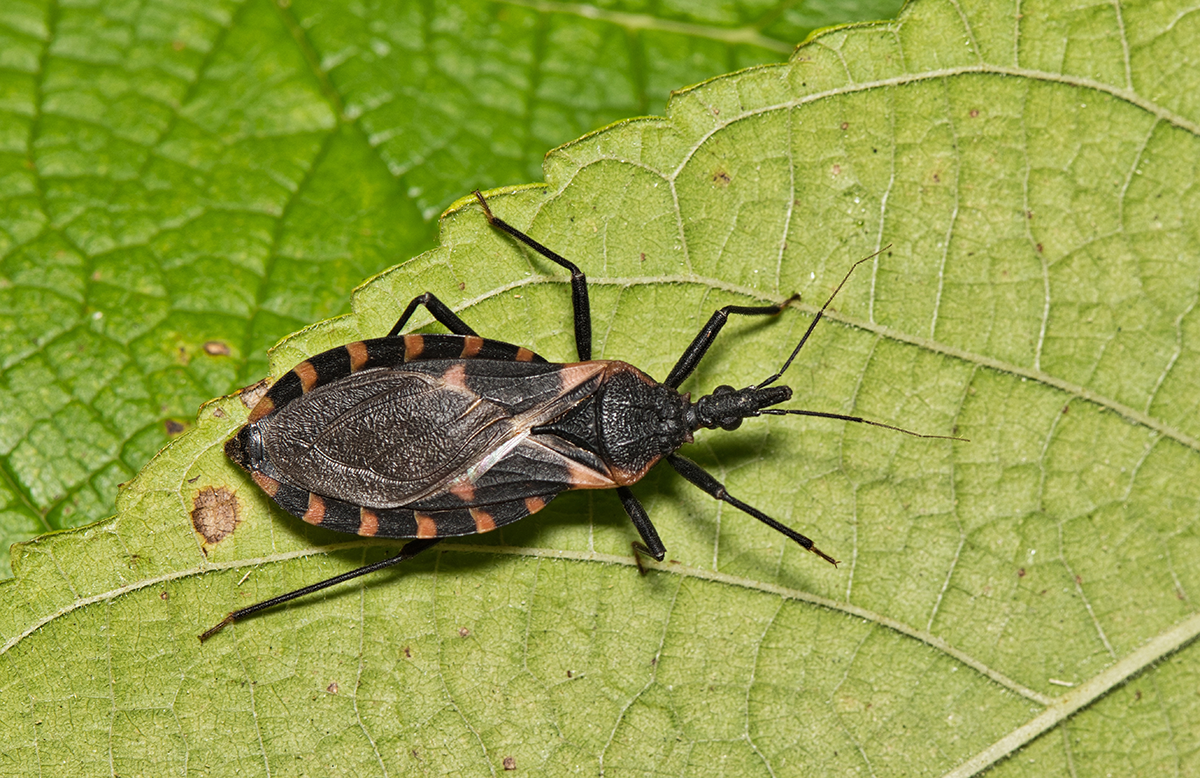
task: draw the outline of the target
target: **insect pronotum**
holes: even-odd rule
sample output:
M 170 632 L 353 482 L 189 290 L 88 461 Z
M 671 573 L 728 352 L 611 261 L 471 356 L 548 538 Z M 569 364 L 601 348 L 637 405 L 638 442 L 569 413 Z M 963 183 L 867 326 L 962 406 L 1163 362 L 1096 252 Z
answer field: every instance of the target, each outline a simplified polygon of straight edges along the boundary
M 661 383 L 627 362 L 591 359 L 591 323 L 586 276 L 577 266 L 494 215 L 482 194 L 474 192 L 487 222 L 570 272 L 578 363 L 553 364 L 526 348 L 482 337 L 429 291 L 413 299 L 385 337 L 350 343 L 306 359 L 277 381 L 251 411 L 247 423 L 225 444 L 225 451 L 281 508 L 311 524 L 361 536 L 411 539 L 398 555 L 235 611 L 199 637 L 203 642 L 227 625 L 251 614 L 410 559 L 445 538 L 488 532 L 537 512 L 563 490 L 614 488 L 642 541 L 632 543 L 635 552 L 663 561 L 666 550 L 650 518 L 630 489 L 661 458 L 702 491 L 752 516 L 834 565 L 838 562 L 815 546 L 812 540 L 730 494 L 711 474 L 677 452 L 701 428 L 735 430 L 744 419 L 764 415 L 801 415 L 868 424 L 923 438 L 940 438 L 845 414 L 775 407 L 793 396 L 790 387 L 777 385 L 856 266 L 876 255 L 855 262 L 779 370 L 759 383 L 739 390 L 725 384 L 695 401 L 677 389 L 695 369 L 730 316 L 778 315 L 798 294 L 779 304 L 760 306 L 727 305 L 714 312 Z M 399 334 L 418 306 L 424 306 L 451 334 Z

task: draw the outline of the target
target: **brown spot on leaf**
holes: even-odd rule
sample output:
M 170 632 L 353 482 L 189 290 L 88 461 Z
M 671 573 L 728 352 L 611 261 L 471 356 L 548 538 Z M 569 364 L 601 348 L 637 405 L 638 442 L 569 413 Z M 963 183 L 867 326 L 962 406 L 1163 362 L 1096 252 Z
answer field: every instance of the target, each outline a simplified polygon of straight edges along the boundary
M 458 632 L 459 636 L 464 638 L 469 636 L 471 634 L 469 629 L 465 627 L 459 627 Z
M 844 131 L 848 129 L 849 125 L 849 123 L 845 121 L 840 124 L 840 129 Z
M 1017 572 L 1018 577 L 1019 577 L 1023 578 L 1026 574 L 1026 570 L 1024 568 L 1020 568 Z
M 269 388 L 268 380 L 264 379 L 256 383 L 242 389 L 237 392 L 238 397 L 244 406 L 249 409 L 254 408 L 267 392 Z
M 514 757 L 510 756 L 505 756 L 502 763 L 504 771 L 516 771 L 516 762 Z
M 234 531 L 241 520 L 238 501 L 233 492 L 226 488 L 207 487 L 197 492 L 193 501 L 192 519 L 195 530 L 203 538 L 205 546 L 217 544 Z
M 331 694 L 337 694 L 339 691 L 339 687 L 336 682 L 332 682 L 327 686 L 326 691 Z
M 712 175 L 712 179 L 713 183 L 722 188 L 727 187 L 731 182 L 731 177 L 728 172 L 722 168 L 718 168 Z
M 186 425 L 174 419 L 166 419 L 164 422 L 164 426 L 167 434 L 171 436 L 178 435 L 185 431 Z
M 969 112 L 969 116 L 972 118 L 976 118 L 980 115 L 980 111 L 977 109 L 973 109 Z
M 226 356 L 230 355 L 231 351 L 228 345 L 221 341 L 211 340 L 204 343 L 203 347 L 206 353 L 213 356 Z

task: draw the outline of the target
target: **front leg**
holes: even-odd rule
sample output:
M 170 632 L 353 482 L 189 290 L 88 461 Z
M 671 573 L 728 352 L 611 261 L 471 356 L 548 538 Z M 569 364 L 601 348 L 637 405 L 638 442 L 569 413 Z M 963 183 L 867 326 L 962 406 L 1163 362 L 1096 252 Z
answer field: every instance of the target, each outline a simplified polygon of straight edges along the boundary
M 795 294 L 782 303 L 768 306 L 741 306 L 729 305 L 715 311 L 706 324 L 681 356 L 663 384 L 675 390 L 695 369 L 711 345 L 717 335 L 727 323 L 730 314 L 751 316 L 758 315 L 777 315 L 792 301 L 799 299 L 799 295 Z

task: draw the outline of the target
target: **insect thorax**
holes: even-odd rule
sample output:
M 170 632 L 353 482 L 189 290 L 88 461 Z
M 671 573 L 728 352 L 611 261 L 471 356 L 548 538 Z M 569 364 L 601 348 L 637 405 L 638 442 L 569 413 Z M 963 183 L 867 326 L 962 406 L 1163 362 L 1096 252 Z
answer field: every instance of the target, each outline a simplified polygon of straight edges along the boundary
M 605 377 L 595 393 L 552 422 L 535 428 L 534 434 L 553 434 L 599 455 L 608 465 L 616 484 L 629 484 L 637 481 L 660 459 L 692 439 L 688 421 L 689 397 L 655 381 L 628 363 L 613 361 L 606 364 Z

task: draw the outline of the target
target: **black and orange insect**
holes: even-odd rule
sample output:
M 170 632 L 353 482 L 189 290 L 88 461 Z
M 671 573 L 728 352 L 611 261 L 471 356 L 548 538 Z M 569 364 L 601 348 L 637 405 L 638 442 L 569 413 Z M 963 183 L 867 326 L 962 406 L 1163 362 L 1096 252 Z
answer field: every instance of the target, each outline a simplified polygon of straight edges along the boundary
M 856 263 L 815 317 L 780 370 L 756 385 L 740 389 L 722 385 L 694 402 L 677 388 L 693 372 L 730 316 L 778 315 L 796 296 L 773 306 L 726 306 L 714 312 L 662 383 L 622 360 L 591 360 L 591 323 L 586 276 L 577 266 L 493 215 L 483 195 L 475 194 L 489 223 L 570 272 L 578 363 L 554 364 L 525 348 L 481 337 L 429 291 L 412 300 L 386 337 L 355 342 L 311 357 L 280 378 L 252 410 L 247 423 L 225 444 L 225 450 L 281 508 L 307 522 L 341 532 L 371 537 L 412 539 L 398 555 L 233 612 L 200 637 L 204 641 L 226 625 L 264 609 L 404 561 L 446 538 L 484 533 L 535 513 L 565 490 L 614 488 L 642 540 L 633 549 L 662 562 L 666 550 L 650 519 L 630 488 L 664 457 L 686 479 L 713 497 L 749 514 L 832 564 L 838 564 L 805 536 L 733 496 L 714 477 L 676 451 L 701 428 L 733 430 L 749 417 L 792 414 L 871 424 L 917 435 L 904 429 L 843 414 L 773 407 L 792 398 L 791 388 L 775 384 L 791 364 Z M 451 334 L 398 334 L 419 306 L 424 306 Z

